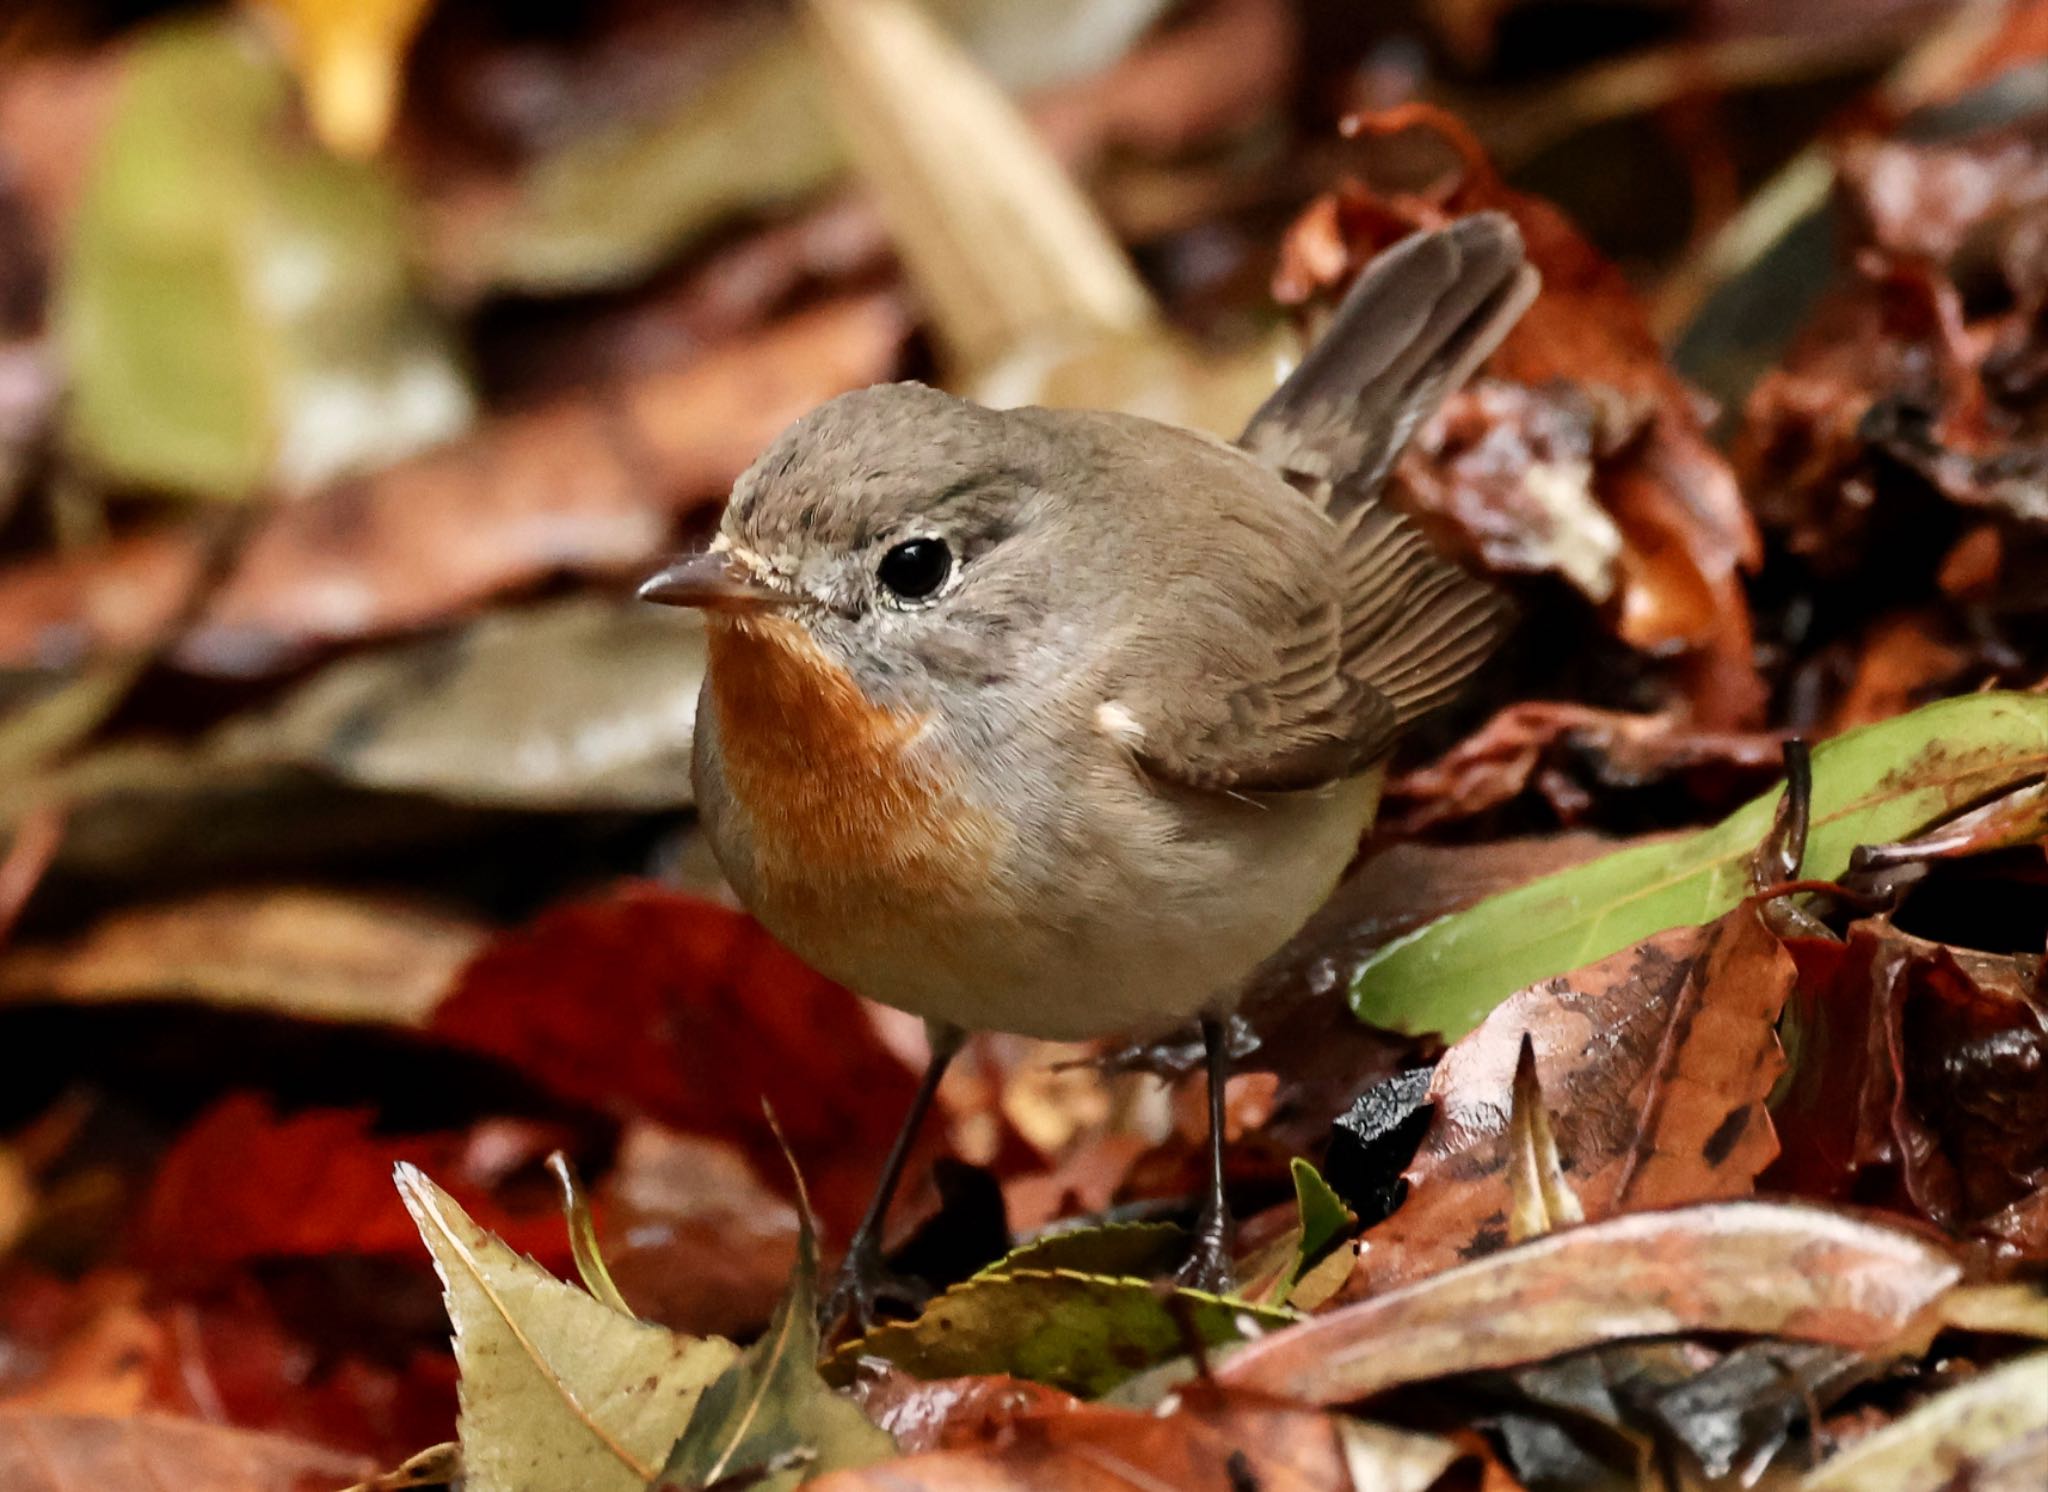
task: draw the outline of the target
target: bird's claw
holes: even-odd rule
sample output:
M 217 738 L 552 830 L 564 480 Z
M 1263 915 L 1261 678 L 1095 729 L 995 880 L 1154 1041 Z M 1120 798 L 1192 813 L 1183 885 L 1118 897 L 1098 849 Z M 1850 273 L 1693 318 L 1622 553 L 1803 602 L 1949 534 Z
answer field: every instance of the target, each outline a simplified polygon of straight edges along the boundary
M 858 1240 L 841 1263 L 834 1282 L 819 1304 L 818 1323 L 828 1340 L 844 1326 L 850 1334 L 864 1333 L 885 1316 L 908 1318 L 919 1313 L 931 1293 L 922 1282 L 889 1270 L 878 1247 Z
M 1228 1212 L 1205 1207 L 1195 1229 L 1188 1257 L 1173 1277 L 1177 1286 L 1219 1295 L 1228 1294 L 1235 1282 L 1233 1260 L 1235 1230 Z

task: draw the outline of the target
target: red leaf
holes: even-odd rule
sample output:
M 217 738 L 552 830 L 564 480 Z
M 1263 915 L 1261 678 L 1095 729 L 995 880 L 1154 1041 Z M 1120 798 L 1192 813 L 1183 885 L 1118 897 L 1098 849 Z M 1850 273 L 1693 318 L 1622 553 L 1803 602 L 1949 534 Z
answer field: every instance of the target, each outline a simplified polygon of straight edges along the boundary
M 912 1072 L 882 1042 L 856 997 L 811 971 L 742 914 L 648 884 L 629 884 L 592 899 L 556 907 L 479 955 L 435 1015 L 434 1029 L 444 1037 L 502 1058 L 558 1094 L 621 1114 L 651 1117 L 682 1131 L 726 1139 L 747 1153 L 763 1177 L 780 1186 L 788 1171 L 761 1112 L 766 1099 L 792 1146 L 823 1219 L 843 1229 L 856 1218 L 915 1088 Z
M 220 1269 L 259 1259 L 359 1254 L 420 1257 L 420 1239 L 392 1184 L 393 1166 L 405 1160 L 435 1175 L 477 1219 L 517 1247 L 558 1268 L 568 1262 L 566 1228 L 553 1209 L 524 1216 L 510 1214 L 483 1187 L 465 1180 L 464 1135 L 388 1136 L 371 1133 L 368 1111 L 311 1110 L 280 1119 L 260 1096 L 233 1095 L 202 1115 L 172 1148 L 157 1172 L 136 1227 L 137 1257 L 163 1271 Z M 535 1139 L 536 1153 L 550 1147 L 545 1139 Z

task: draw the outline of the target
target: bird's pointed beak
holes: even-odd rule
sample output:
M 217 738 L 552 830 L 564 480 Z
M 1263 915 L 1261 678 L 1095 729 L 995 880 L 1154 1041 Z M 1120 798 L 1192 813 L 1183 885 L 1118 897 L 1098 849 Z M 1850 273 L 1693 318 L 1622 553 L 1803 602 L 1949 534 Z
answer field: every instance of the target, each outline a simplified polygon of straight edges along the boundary
M 708 551 L 680 558 L 644 582 L 637 590 L 637 598 L 655 603 L 729 613 L 750 613 L 787 605 L 790 598 L 781 591 L 763 583 L 725 552 Z

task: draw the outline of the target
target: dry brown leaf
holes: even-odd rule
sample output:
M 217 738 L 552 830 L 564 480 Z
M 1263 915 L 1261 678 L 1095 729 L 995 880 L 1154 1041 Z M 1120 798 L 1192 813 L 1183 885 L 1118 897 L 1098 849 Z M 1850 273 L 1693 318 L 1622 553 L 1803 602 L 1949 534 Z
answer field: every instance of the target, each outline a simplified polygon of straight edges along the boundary
M 714 498 L 795 417 L 836 394 L 890 373 L 906 324 L 893 296 L 869 295 L 834 302 L 712 351 L 684 366 L 646 374 L 528 413 L 505 417 L 464 440 L 274 511 L 263 522 L 173 657 L 196 672 L 248 676 L 283 668 L 317 645 L 379 636 L 429 623 L 560 570 L 610 575 L 644 564 L 668 546 L 678 518 Z M 187 588 L 202 547 L 188 530 L 150 533 L 70 556 L 27 562 L 0 573 L 0 666 L 49 667 L 148 642 Z
M 1537 1070 L 1532 1039 L 1525 1030 L 1517 1057 L 1508 1135 L 1511 1204 L 1508 1233 L 1510 1243 L 1520 1244 L 1553 1230 L 1583 1222 L 1586 1216 L 1563 1166 Z
M 1407 1173 L 1411 1190 L 1399 1211 L 1366 1234 L 1349 1296 L 1371 1293 L 1501 1247 L 1510 1237 L 1516 1148 L 1511 1117 L 1499 1099 L 1513 1089 L 1522 1043 L 1530 1042 L 1543 1091 L 1556 1096 L 1552 1115 L 1565 1171 L 1587 1216 L 1600 1218 L 1635 1209 L 1744 1196 L 1778 1149 L 1765 1104 L 1785 1063 L 1774 1025 L 1794 982 L 1795 965 L 1747 902 L 1707 928 L 1676 928 L 1577 972 L 1544 981 L 1505 1000 L 1482 1025 L 1451 1047 L 1435 1071 L 1429 1093 L 1438 1110 Z
M 372 1468 L 361 1458 L 300 1441 L 201 1422 L 150 1414 L 131 1417 L 50 1413 L 0 1408 L 0 1485 L 12 1492 L 111 1492 L 115 1489 L 158 1488 L 213 1492 L 312 1492 L 361 1479 Z
M 4 1402 L 8 1409 L 51 1415 L 70 1415 L 126 1419 L 153 1405 L 153 1380 L 173 1355 L 167 1327 L 144 1310 L 146 1283 L 140 1275 L 123 1271 L 101 1271 L 77 1283 L 74 1299 L 65 1303 L 67 1320 L 39 1362 L 34 1349 L 16 1339 L 10 1350 L 33 1363 L 34 1377 L 7 1392 Z
M 702 626 L 693 613 L 644 605 L 631 599 L 587 595 L 488 613 L 461 629 L 336 661 L 268 709 L 237 717 L 212 734 L 206 746 L 224 763 L 294 763 L 379 792 L 427 793 L 457 803 L 526 810 L 652 811 L 688 806 L 691 794 L 690 750 L 704 655 Z
M 602 1251 L 617 1285 L 640 1316 L 679 1331 L 703 1335 L 739 1335 L 756 1329 L 769 1317 L 784 1290 L 796 1257 L 798 1220 L 795 1208 L 765 1185 L 745 1156 L 729 1144 L 640 1120 L 627 1126 L 614 1164 L 598 1188 Z
M 1589 805 L 1588 789 L 1568 768 L 1575 765 L 1589 771 L 1597 785 L 1625 789 L 1704 769 L 1725 779 L 1724 792 L 1737 792 L 1770 780 L 1782 767 L 1782 739 L 1776 732 L 1700 730 L 1671 715 L 1636 715 L 1566 702 L 1528 701 L 1508 705 L 1442 757 L 1390 781 L 1381 821 L 1399 833 L 1412 834 L 1504 805 L 1534 787 L 1563 822 L 1570 823 Z
M 1425 1492 L 1461 1454 L 1447 1441 L 1236 1394 L 1220 1395 L 1199 1388 L 1187 1391 L 1171 1413 L 1155 1414 L 1091 1405 L 1039 1404 L 1002 1424 L 1000 1440 L 985 1447 L 933 1450 L 822 1478 L 810 1484 L 819 1492 L 1023 1492 L 1055 1487 L 1065 1492 L 1148 1492 L 1160 1488 L 1256 1487 L 1273 1492 L 1349 1492 L 1356 1487 L 1381 1492 Z
M 179 902 L 133 905 L 112 911 L 69 942 L 53 946 L 24 946 L 0 955 L 0 1000 L 53 998 L 97 1002 L 176 997 L 316 1019 L 423 1025 L 456 976 L 486 941 L 488 930 L 473 921 L 394 898 L 305 887 L 217 890 Z
M 1550 1235 L 1266 1336 L 1239 1349 L 1216 1370 L 1220 1383 L 1318 1404 L 1349 1403 L 1406 1383 L 1533 1362 L 1592 1346 L 1693 1332 L 1774 1335 L 1871 1351 L 1903 1348 L 1963 1270 L 1951 1253 L 1917 1234 L 1814 1207 L 1744 1201 L 1629 1214 Z
M 1751 656 L 1751 628 L 1740 575 L 1761 563 L 1761 542 L 1728 466 L 1707 440 L 1700 402 L 1666 364 L 1644 311 L 1621 274 L 1552 205 L 1507 187 L 1464 126 L 1440 109 L 1413 105 L 1350 120 L 1352 133 L 1378 138 L 1420 129 L 1437 134 L 1458 160 L 1448 175 L 1423 192 L 1383 192 L 1354 180 L 1307 212 L 1284 244 L 1275 293 L 1295 303 L 1348 279 L 1372 254 L 1409 233 L 1479 210 L 1499 208 L 1515 218 L 1544 282 L 1542 292 L 1475 381 L 1423 429 L 1396 469 L 1396 499 L 1463 537 L 1470 552 L 1560 571 L 1601 602 L 1614 635 L 1649 657 L 1675 655 L 1693 722 L 1713 729 L 1746 726 L 1759 720 L 1766 699 Z M 1503 401 L 1489 390 L 1492 379 L 1539 391 L 1561 384 L 1578 400 Z

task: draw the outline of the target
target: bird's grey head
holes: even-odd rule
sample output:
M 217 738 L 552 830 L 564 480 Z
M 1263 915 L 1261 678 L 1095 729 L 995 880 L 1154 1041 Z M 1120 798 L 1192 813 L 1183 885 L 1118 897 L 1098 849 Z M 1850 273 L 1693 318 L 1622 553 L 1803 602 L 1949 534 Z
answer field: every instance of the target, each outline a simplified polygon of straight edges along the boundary
M 770 610 L 794 619 L 879 702 L 921 707 L 936 687 L 992 688 L 1047 657 L 1041 644 L 1061 500 L 1048 486 L 1051 447 L 1034 421 L 975 405 L 919 384 L 894 384 L 848 393 L 814 410 L 783 433 L 738 481 L 710 553 L 683 562 L 647 584 L 643 596 L 720 611 Z

